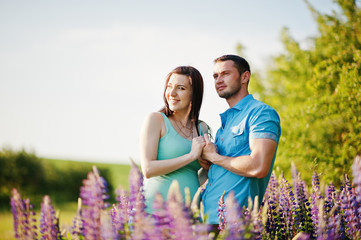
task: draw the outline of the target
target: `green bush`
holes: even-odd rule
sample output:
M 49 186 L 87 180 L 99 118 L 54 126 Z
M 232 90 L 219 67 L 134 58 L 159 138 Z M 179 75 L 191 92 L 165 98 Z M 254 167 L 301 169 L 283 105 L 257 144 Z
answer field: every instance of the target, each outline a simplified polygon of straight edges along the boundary
M 121 184 L 128 185 L 128 174 L 130 166 L 126 165 L 70 161 L 46 159 L 39 158 L 33 153 L 29 153 L 23 150 L 19 151 L 14 151 L 10 149 L 3 149 L 0 153 L 0 209 L 9 209 L 9 205 L 11 190 L 15 188 L 22 192 L 25 198 L 30 198 L 35 206 L 39 206 L 43 195 L 47 194 L 52 197 L 54 204 L 61 204 L 69 202 L 76 202 L 79 195 L 79 190 L 83 179 L 87 178 L 87 173 L 91 170 L 93 165 L 97 166 L 100 172 L 108 183 L 108 187 L 111 199 L 113 199 L 115 195 L 113 186 L 117 186 Z

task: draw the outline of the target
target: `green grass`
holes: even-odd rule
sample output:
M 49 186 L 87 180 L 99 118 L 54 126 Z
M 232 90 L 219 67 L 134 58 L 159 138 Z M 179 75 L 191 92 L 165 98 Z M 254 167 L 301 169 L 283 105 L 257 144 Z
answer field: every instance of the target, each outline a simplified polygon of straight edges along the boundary
M 70 161 L 66 160 L 48 159 L 41 159 L 43 165 L 47 172 L 50 176 L 55 169 L 66 171 L 68 169 L 85 169 L 89 172 L 92 171 L 92 167 L 95 166 L 100 169 L 108 171 L 109 182 L 115 189 L 120 186 L 121 186 L 129 191 L 129 183 L 128 178 L 131 165 L 121 164 L 100 163 L 90 162 Z M 57 202 L 52 199 L 55 210 L 59 213 L 59 217 L 61 229 L 71 227 L 73 218 L 75 217 L 77 206 L 77 199 L 71 202 Z M 5 210 L 0 212 L 0 240 L 6 240 L 15 239 L 14 235 L 13 226 L 13 219 L 12 215 L 10 211 L 10 204 L 7 211 Z M 39 219 L 39 210 L 37 210 L 37 219 Z M 102 171 L 100 170 L 100 175 L 102 175 Z
M 0 212 L 0 239 L 5 240 L 10 240 L 15 239 L 13 228 L 13 218 L 11 212 Z
M 0 239 L 3 240 L 13 240 L 15 239 L 13 227 L 13 217 L 11 213 L 12 212 L 0 212 Z M 72 225 L 72 222 L 75 216 L 76 212 L 76 204 L 72 204 L 75 206 L 71 206 L 70 210 L 64 209 L 62 210 L 55 207 L 55 208 L 59 215 L 60 227 L 60 229 L 70 229 Z M 36 212 L 37 225 L 39 228 L 39 221 L 40 213 Z
M 111 178 L 109 181 L 116 189 L 119 185 L 125 188 L 125 189 L 129 189 L 129 184 L 128 177 L 130 169 L 130 165 L 126 164 L 120 164 L 102 163 L 88 162 L 72 161 L 68 160 L 46 159 L 42 159 L 44 165 L 49 165 L 47 166 L 53 167 L 64 170 L 73 168 L 77 168 L 88 169 L 88 172 L 92 171 L 92 167 L 95 166 L 99 169 L 101 168 L 106 169 L 110 172 Z M 100 174 L 101 176 L 101 171 Z

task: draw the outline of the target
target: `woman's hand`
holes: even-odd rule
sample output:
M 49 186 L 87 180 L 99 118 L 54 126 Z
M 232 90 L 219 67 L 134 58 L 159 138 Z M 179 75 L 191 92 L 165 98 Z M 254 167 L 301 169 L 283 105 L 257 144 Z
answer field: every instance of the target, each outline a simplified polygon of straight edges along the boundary
M 203 147 L 204 147 L 206 143 L 204 137 L 202 136 L 197 137 L 193 138 L 192 143 L 190 155 L 193 157 L 191 158 L 195 160 L 199 158 L 201 158 L 200 157 L 202 153 Z

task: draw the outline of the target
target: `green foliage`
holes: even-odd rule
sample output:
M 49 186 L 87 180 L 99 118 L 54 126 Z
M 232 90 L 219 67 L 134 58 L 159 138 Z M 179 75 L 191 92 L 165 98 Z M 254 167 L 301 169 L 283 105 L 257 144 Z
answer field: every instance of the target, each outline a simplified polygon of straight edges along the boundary
M 121 185 L 128 186 L 128 174 L 130 167 L 129 165 L 97 163 L 56 160 L 38 158 L 34 153 L 28 153 L 23 150 L 18 152 L 8 149 L 3 149 L 0 153 L 0 209 L 9 209 L 9 203 L 12 188 L 16 188 L 22 191 L 25 196 L 31 198 L 35 206 L 39 206 L 43 195 L 47 194 L 52 197 L 54 204 L 59 205 L 69 202 L 76 202 L 79 195 L 79 190 L 83 179 L 87 178 L 87 173 L 91 170 L 93 165 L 96 165 L 102 175 L 108 183 L 108 188 L 111 198 L 115 198 L 115 187 Z
M 34 154 L 25 152 L 24 150 L 18 152 L 14 152 L 8 149 L 4 149 L 0 153 L 0 187 L 0 206 L 4 206 L 4 205 L 8 207 L 12 188 L 17 188 L 29 195 L 36 198 L 33 194 L 38 194 L 40 198 L 45 193 L 44 189 L 38 187 L 43 185 L 45 181 L 44 174 L 44 169 L 39 160 Z
M 302 48 L 300 43 L 291 37 L 287 29 L 282 30 L 282 41 L 285 49 L 283 53 L 273 58 L 272 64 L 268 69 L 266 79 L 262 85 L 253 87 L 254 80 L 251 80 L 250 86 L 260 97 L 264 101 L 276 109 L 281 116 L 282 131 L 276 163 L 284 172 L 286 176 L 290 179 L 290 166 L 292 161 L 302 173 L 305 180 L 309 182 L 313 171 L 319 172 L 327 182 L 331 181 L 339 186 L 344 173 L 350 175 L 350 160 L 361 151 L 361 10 L 353 0 L 337 0 L 340 10 L 329 15 L 320 13 L 307 2 L 310 10 L 317 21 L 319 32 L 318 36 L 308 39 L 310 46 L 306 48 Z

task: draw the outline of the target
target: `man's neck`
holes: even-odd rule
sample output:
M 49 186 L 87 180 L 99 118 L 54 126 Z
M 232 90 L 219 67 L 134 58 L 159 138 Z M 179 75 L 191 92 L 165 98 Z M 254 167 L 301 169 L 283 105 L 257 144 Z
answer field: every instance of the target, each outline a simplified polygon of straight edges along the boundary
M 242 91 L 242 90 L 240 91 L 235 95 L 227 99 L 226 100 L 230 108 L 234 107 L 235 105 L 245 97 L 249 95 L 249 94 L 248 90 Z

